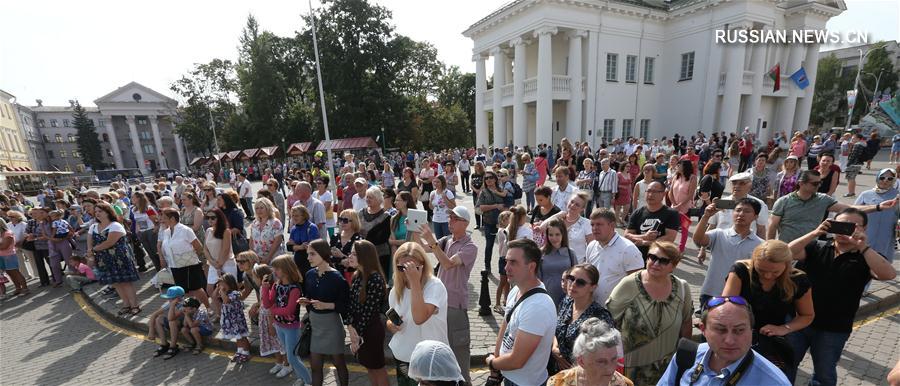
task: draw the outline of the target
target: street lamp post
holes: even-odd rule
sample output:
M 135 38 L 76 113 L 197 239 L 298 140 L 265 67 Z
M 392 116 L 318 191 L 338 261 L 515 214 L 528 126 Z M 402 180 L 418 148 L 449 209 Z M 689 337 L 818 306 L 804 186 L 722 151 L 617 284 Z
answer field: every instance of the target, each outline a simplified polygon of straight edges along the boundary
M 885 72 L 884 69 L 879 69 L 878 75 L 876 76 L 875 74 L 866 72 L 865 74 L 874 77 L 876 80 L 875 87 L 873 93 L 873 98 L 870 104 L 876 102 L 877 102 L 878 93 L 879 89 L 880 79 L 883 73 Z M 867 112 L 868 110 L 868 105 L 867 107 Z
M 381 127 L 381 131 L 382 147 L 382 151 L 386 151 L 386 143 L 385 132 L 385 128 L 383 127 Z
M 878 49 L 882 49 L 886 46 L 881 46 L 874 49 L 867 51 L 864 53 L 862 49 L 859 49 L 859 61 L 858 65 L 857 72 L 854 83 L 854 91 L 858 98 L 858 92 L 860 79 L 862 72 L 863 62 L 868 55 Z M 852 117 L 853 113 L 853 109 L 848 104 L 848 116 L 847 121 L 845 126 L 845 130 L 849 130 L 851 125 Z

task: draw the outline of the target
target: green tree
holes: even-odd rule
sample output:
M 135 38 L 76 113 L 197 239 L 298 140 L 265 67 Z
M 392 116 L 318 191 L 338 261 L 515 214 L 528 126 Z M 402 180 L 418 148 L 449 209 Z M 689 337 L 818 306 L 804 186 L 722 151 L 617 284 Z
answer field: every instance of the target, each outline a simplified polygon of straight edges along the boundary
M 846 114 L 845 90 L 839 87 L 841 80 L 841 61 L 833 54 L 819 59 L 816 77 L 811 114 L 811 123 L 817 126 L 821 126 L 826 122 L 832 122 L 842 113 L 838 108 L 843 100 L 844 106 L 843 114 Z
M 85 109 L 76 101 L 73 113 L 73 125 L 77 131 L 77 146 L 83 162 L 87 166 L 95 170 L 100 170 L 104 168 L 103 155 L 99 139 L 93 121 L 87 117 Z
M 235 103 L 237 99 L 237 83 L 235 66 L 231 61 L 218 59 L 214 59 L 208 63 L 196 64 L 192 70 L 171 85 L 170 89 L 182 97 L 184 101 L 179 108 L 178 120 L 175 131 L 185 139 L 186 146 L 190 152 L 194 153 L 210 155 L 215 152 L 215 136 L 221 137 L 224 133 L 223 129 L 227 121 L 237 110 Z M 218 135 L 214 136 L 210 123 L 210 113 L 212 113 L 214 127 Z M 220 137 L 220 150 L 226 150 L 222 145 Z
M 280 39 L 269 31 L 261 31 L 255 18 L 250 15 L 240 38 L 239 58 L 237 68 L 239 88 L 239 96 L 242 106 L 240 113 L 244 115 L 245 125 L 237 126 L 228 131 L 226 139 L 230 148 L 240 149 L 271 145 L 279 138 L 283 137 L 286 99 L 286 86 L 284 77 L 277 71 L 276 52 Z
M 896 90 L 898 75 L 895 71 L 890 54 L 884 47 L 885 42 L 879 42 L 875 47 L 871 48 L 867 57 L 860 76 L 860 95 L 854 113 L 854 117 L 858 119 L 865 115 L 867 104 L 872 102 L 877 90 L 879 94 L 886 89 Z M 880 81 L 877 81 L 878 85 L 878 90 L 875 89 L 876 83 L 876 77 L 880 76 Z

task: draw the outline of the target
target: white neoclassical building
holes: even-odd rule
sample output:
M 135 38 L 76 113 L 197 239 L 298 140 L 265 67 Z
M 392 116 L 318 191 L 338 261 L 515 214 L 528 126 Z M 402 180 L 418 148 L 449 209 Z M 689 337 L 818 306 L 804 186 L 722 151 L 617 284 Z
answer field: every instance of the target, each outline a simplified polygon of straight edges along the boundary
M 474 42 L 473 56 L 476 66 L 476 142 L 477 146 L 532 145 L 557 142 L 564 137 L 598 143 L 601 138 L 643 137 L 648 138 L 724 130 L 733 131 L 748 126 L 764 138 L 776 131 L 808 128 L 819 49 L 819 44 L 716 44 L 716 30 L 824 30 L 827 20 L 847 9 L 844 0 L 515 0 L 476 22 L 462 34 Z M 803 66 L 811 83 L 805 90 L 798 87 L 788 77 Z M 774 81 L 766 74 L 778 62 L 781 68 L 781 90 L 773 91 Z M 491 58 L 493 70 L 489 86 L 486 62 Z

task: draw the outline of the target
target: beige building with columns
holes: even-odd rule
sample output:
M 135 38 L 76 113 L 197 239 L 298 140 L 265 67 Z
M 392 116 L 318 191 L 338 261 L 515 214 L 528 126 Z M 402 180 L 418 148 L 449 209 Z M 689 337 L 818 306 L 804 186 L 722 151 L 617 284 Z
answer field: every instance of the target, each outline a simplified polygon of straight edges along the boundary
M 779 1 L 743 0 L 515 0 L 481 19 L 462 33 L 474 42 L 473 55 L 476 66 L 476 146 L 531 145 L 557 143 L 563 137 L 595 144 L 616 138 L 639 137 L 649 138 L 717 131 L 735 132 L 747 126 L 766 139 L 774 132 L 808 128 L 819 49 L 819 44 L 717 44 L 716 31 L 769 31 L 822 30 L 829 19 L 848 9 L 843 0 L 801 0 Z M 801 90 L 789 77 L 803 67 L 811 83 Z M 781 66 L 781 89 L 775 92 L 768 71 L 778 62 Z

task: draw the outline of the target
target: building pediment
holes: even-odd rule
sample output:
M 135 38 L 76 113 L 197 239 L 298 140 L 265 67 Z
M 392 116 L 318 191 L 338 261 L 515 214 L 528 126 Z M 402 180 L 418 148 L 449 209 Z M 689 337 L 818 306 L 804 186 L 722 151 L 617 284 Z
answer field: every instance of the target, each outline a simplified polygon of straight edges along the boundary
M 131 82 L 93 101 L 98 107 L 102 104 L 117 103 L 141 103 L 154 104 L 174 105 L 178 104 L 175 100 L 136 82 Z

